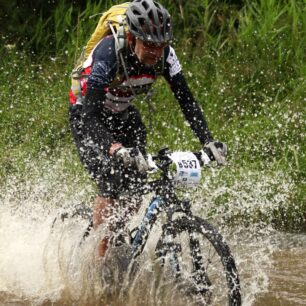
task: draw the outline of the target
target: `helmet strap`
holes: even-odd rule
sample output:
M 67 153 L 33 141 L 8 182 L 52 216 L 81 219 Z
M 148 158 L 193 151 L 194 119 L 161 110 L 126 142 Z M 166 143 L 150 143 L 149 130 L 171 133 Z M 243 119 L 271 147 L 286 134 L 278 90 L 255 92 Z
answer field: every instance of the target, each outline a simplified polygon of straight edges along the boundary
M 136 39 L 136 37 L 129 32 L 127 32 L 127 39 L 128 45 L 133 53 L 135 53 Z

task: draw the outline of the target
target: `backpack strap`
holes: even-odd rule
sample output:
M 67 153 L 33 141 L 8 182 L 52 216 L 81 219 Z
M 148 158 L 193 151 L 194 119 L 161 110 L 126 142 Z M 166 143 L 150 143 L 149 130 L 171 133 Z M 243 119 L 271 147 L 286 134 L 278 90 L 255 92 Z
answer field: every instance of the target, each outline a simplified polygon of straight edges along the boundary
M 116 55 L 118 59 L 118 67 L 117 71 L 121 70 L 120 69 L 119 64 L 121 64 L 127 81 L 132 93 L 135 98 L 136 94 L 134 90 L 128 74 L 126 65 L 123 54 L 126 49 L 127 45 L 127 41 L 126 39 L 124 23 L 121 23 L 116 33 L 116 31 L 111 22 L 108 22 L 109 26 L 115 40 L 115 45 Z M 152 113 L 155 111 L 151 101 L 152 96 L 156 93 L 152 88 L 146 95 L 143 100 L 147 102 L 149 115 L 149 127 L 152 128 Z M 157 67 L 156 71 L 157 75 L 162 75 L 164 71 L 165 61 L 165 55 L 164 50 L 162 56 L 156 66 Z
M 133 88 L 129 75 L 128 75 L 126 63 L 125 64 L 123 53 L 127 45 L 126 41 L 126 37 L 125 33 L 124 26 L 123 24 L 120 25 L 117 32 L 115 30 L 111 22 L 109 22 L 109 26 L 112 32 L 113 36 L 115 40 L 115 45 L 116 55 L 123 68 L 124 73 L 128 84 L 131 90 L 134 97 L 136 97 L 136 94 Z M 119 64 L 118 66 L 118 72 L 119 70 Z

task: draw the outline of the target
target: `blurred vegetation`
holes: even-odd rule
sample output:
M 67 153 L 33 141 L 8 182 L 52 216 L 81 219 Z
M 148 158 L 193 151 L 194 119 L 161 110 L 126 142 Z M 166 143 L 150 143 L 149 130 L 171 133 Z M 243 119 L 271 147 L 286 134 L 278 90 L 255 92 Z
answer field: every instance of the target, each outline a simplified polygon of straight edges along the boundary
M 34 52 L 40 55 L 61 55 L 68 52 L 74 53 L 76 49 L 81 48 L 84 44 L 92 32 L 101 13 L 113 5 L 124 2 L 122 1 L 99 0 L 101 1 L 90 0 L 84 1 L 76 0 L 72 2 L 64 0 L 54 1 L 45 1 L 41 0 L 23 1 L 13 0 L 9 2 L 1 0 L 0 5 L 4 13 L 0 18 L 2 25 L 0 32 L 5 38 L 8 44 L 15 44 L 23 49 Z M 190 2 L 179 0 L 159 1 L 168 8 L 173 17 L 175 27 L 179 32 L 184 29 L 185 36 L 193 40 L 203 38 L 207 32 L 214 33 L 218 32 L 222 28 L 227 27 L 233 17 L 236 28 L 238 25 L 237 10 L 242 7 L 243 0 L 203 1 L 198 0 Z
M 257 196 L 275 201 L 275 205 L 264 210 L 258 207 L 252 214 L 241 210 L 227 217 L 231 223 L 238 220 L 242 222 L 261 221 L 276 224 L 279 228 L 295 230 L 306 230 L 305 175 L 306 171 L 305 146 L 306 60 L 306 6 L 303 0 L 210 1 L 206 0 L 185 1 L 177 0 L 161 1 L 169 10 L 174 19 L 176 39 L 173 44 L 178 54 L 190 87 L 202 106 L 214 136 L 228 144 L 230 166 L 222 170 L 208 188 L 217 188 L 221 185 L 231 191 L 238 189 L 249 188 L 251 195 L 252 188 L 243 182 L 249 176 L 255 185 L 275 176 L 275 180 L 268 180 L 264 187 L 267 192 Z M 67 172 L 71 168 L 83 171 L 79 164 L 75 165 L 78 158 L 70 134 L 67 117 L 69 75 L 75 59 L 96 25 L 100 13 L 119 1 L 28 1 L 13 1 L 2 4 L 5 13 L 0 17 L 3 25 L 0 38 L 0 129 L 0 176 L 5 179 L 14 173 L 25 171 L 26 163 L 35 161 L 42 153 L 46 156 L 57 156 L 63 151 L 68 161 Z M 156 111 L 153 115 L 153 126 L 149 130 L 149 149 L 154 151 L 166 143 L 171 149 L 199 149 L 198 141 L 187 127 L 180 110 L 165 82 L 160 79 L 156 85 L 157 92 L 152 99 Z M 232 210 L 226 203 L 238 206 L 234 193 L 227 191 L 215 199 L 215 206 L 208 208 L 206 213 L 213 215 L 221 209 L 224 214 Z M 148 125 L 149 119 L 147 106 L 140 98 L 136 103 Z M 281 194 L 285 195 L 277 206 L 277 196 Z

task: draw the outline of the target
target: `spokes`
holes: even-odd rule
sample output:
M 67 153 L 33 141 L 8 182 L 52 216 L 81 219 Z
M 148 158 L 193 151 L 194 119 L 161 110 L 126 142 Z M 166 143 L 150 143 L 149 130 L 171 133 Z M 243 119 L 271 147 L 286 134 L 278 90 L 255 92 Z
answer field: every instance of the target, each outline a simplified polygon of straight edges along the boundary
M 171 228 L 171 232 L 163 231 L 163 237 L 159 242 L 157 248 L 163 249 L 163 254 L 161 253 L 164 257 L 163 264 L 168 264 L 174 267 L 173 271 L 177 281 L 187 280 L 190 288 L 186 288 L 186 293 L 189 297 L 189 299 L 197 303 L 199 301 L 201 305 L 240 305 L 240 293 L 239 280 L 235 264 L 228 247 L 223 240 L 222 236 L 215 231 L 206 221 L 199 219 L 188 219 L 183 217 L 175 220 L 167 229 Z M 167 236 L 167 244 L 162 241 Z M 172 245 L 177 247 L 170 247 L 170 240 Z M 164 259 L 168 256 L 171 260 Z

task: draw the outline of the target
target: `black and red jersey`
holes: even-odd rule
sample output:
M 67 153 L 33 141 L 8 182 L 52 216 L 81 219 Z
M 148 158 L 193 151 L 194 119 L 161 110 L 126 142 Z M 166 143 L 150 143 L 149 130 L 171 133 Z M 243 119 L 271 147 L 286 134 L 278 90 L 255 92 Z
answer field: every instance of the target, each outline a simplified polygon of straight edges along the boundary
M 113 36 L 108 36 L 99 42 L 83 65 L 84 69 L 84 74 L 89 76 L 80 80 L 83 98 L 82 116 L 83 116 L 84 131 L 96 144 L 100 148 L 107 151 L 112 143 L 112 139 L 104 139 L 109 134 L 105 131 L 101 117 L 101 112 L 119 113 L 125 111 L 131 104 L 135 96 L 148 92 L 150 88 L 160 74 L 166 79 L 170 86 L 184 114 L 186 119 L 202 144 L 212 139 L 210 132 L 199 105 L 194 98 L 186 82 L 178 59 L 173 48 L 170 46 L 165 47 L 162 66 L 164 70 L 160 73 L 160 67 L 148 66 L 140 63 L 136 56 L 128 46 L 124 55 L 124 59 L 128 75 L 127 79 L 115 48 L 115 41 Z M 75 104 L 78 100 L 70 91 L 70 103 Z

